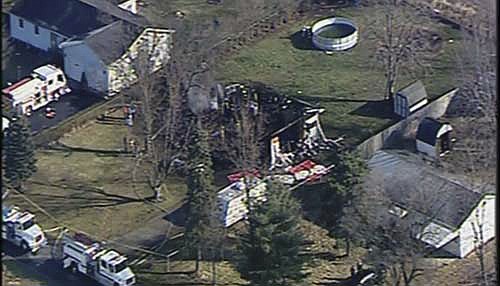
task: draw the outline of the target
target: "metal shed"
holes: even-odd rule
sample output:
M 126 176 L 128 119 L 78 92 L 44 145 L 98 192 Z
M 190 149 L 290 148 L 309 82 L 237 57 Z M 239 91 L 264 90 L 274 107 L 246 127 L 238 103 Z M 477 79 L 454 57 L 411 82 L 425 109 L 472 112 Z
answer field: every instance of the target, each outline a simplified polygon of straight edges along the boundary
M 450 134 L 453 129 L 450 124 L 443 122 L 437 120 L 429 117 L 425 117 L 421 122 L 418 127 L 416 137 L 416 145 L 417 151 L 433 158 L 437 158 L 443 155 L 451 150 L 451 138 Z
M 397 92 L 394 98 L 394 113 L 404 118 L 408 117 L 410 114 L 428 103 L 427 94 L 424 86 L 422 82 L 418 80 Z

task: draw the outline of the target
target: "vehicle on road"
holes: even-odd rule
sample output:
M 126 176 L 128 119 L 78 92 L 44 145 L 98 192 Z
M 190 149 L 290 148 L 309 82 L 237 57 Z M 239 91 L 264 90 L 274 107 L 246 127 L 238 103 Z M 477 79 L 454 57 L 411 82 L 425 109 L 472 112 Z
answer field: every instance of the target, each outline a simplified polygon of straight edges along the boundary
M 25 251 L 30 251 L 35 254 L 39 249 L 47 244 L 46 238 L 41 228 L 36 224 L 34 215 L 28 212 L 21 212 L 18 207 L 12 206 L 13 207 L 4 206 L 2 209 L 2 239 L 6 240 L 20 247 Z
M 72 236 L 67 234 L 63 235 L 62 246 L 63 267 L 75 273 L 80 273 L 93 279 L 102 285 L 107 286 L 127 286 L 135 284 L 135 275 L 127 264 L 127 258 L 114 250 L 104 248 L 101 243 L 93 241 L 82 233 L 78 233 Z
M 2 90 L 4 100 L 9 101 L 14 109 L 19 113 L 29 116 L 36 110 L 45 106 L 51 102 L 56 101 L 63 95 L 71 92 L 64 74 L 62 70 L 52 65 L 48 64 L 34 69 L 31 75 L 7 87 Z

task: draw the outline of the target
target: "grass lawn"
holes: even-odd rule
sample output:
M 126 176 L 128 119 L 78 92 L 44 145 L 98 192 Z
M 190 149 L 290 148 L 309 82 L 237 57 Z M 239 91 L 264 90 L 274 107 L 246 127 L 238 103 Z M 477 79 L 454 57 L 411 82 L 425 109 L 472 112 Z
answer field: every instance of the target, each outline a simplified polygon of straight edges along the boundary
M 328 231 L 306 220 L 301 220 L 301 227 L 305 235 L 307 240 L 315 242 L 309 246 L 310 252 L 316 254 L 309 265 L 304 270 L 310 274 L 302 285 L 314 285 L 317 283 L 328 282 L 329 278 L 347 278 L 350 274 L 350 268 L 360 259 L 366 250 L 352 245 L 350 257 L 343 257 L 344 251 L 343 246 L 337 245 L 336 240 L 328 235 Z M 148 285 L 154 281 L 159 285 L 172 285 L 186 283 L 210 283 L 211 279 L 211 261 L 202 261 L 200 264 L 200 274 L 198 278 L 184 274 L 173 274 L 169 275 L 149 274 L 139 274 L 142 285 Z M 248 285 L 248 281 L 241 278 L 240 274 L 230 260 L 217 262 L 217 285 Z M 195 260 L 186 260 L 173 258 L 170 263 L 170 272 L 184 272 L 194 270 Z M 138 272 L 142 271 L 163 272 L 167 271 L 167 264 L 163 261 L 157 261 L 146 267 L 147 269 L 138 270 Z M 230 228 L 229 232 L 233 238 L 241 229 L 242 224 L 238 223 Z M 226 255 L 235 250 L 235 244 L 228 242 L 225 248 L 232 251 L 225 251 Z M 332 261 L 330 257 L 325 257 L 318 255 L 329 253 L 338 257 Z M 173 243 L 182 245 L 181 240 Z
M 346 143 L 355 144 L 365 139 L 392 121 L 390 109 L 382 101 L 385 81 L 383 71 L 378 67 L 373 59 L 374 43 L 364 39 L 365 35 L 364 30 L 370 22 L 366 15 L 373 17 L 381 16 L 380 12 L 370 8 L 362 8 L 347 8 L 338 11 L 336 15 L 352 19 L 360 28 L 360 41 L 352 50 L 327 55 L 320 51 L 311 49 L 310 44 L 301 41 L 300 31 L 303 25 L 312 23 L 315 19 L 310 19 L 294 24 L 290 27 L 270 36 L 255 44 L 244 48 L 237 54 L 220 64 L 218 68 L 218 79 L 226 82 L 243 81 L 256 81 L 264 83 L 286 94 L 293 96 L 301 95 L 304 99 L 314 102 L 318 102 L 327 110 L 322 117 L 323 125 L 328 136 L 347 135 Z M 417 79 L 422 79 L 429 95 L 433 98 L 454 87 L 455 47 L 458 43 L 459 32 L 441 24 L 430 23 L 441 35 L 445 42 L 441 53 L 432 64 L 432 68 L 427 75 L 403 76 L 398 80 L 398 89 Z M 454 43 L 447 43 L 450 38 L 454 39 Z
M 40 150 L 36 152 L 38 171 L 27 184 L 27 196 L 33 201 L 61 221 L 72 227 L 82 230 L 102 239 L 108 239 L 130 232 L 161 213 L 160 209 L 138 199 L 153 195 L 141 171 L 137 172 L 137 184 L 132 184 L 131 172 L 135 159 L 131 157 L 121 157 L 97 151 L 111 151 L 120 149 L 122 145 L 122 138 L 126 135 L 127 127 L 93 124 L 68 135 L 60 141 L 64 144 L 73 147 L 89 149 L 89 152 L 74 151 L 74 152 L 47 150 Z M 186 188 L 183 180 L 173 178 L 168 183 L 168 193 L 164 195 L 166 199 L 157 205 L 167 210 L 183 199 L 186 193 Z M 8 198 L 8 203 L 12 203 L 35 212 L 38 220 L 45 229 L 53 227 L 57 224 L 39 212 L 35 208 L 18 196 L 11 194 Z
M 184 22 L 196 19 L 206 19 L 211 20 L 216 17 L 231 16 L 237 17 L 237 10 L 235 1 L 222 1 L 220 5 L 208 4 L 206 0 L 171 0 L 167 1 L 161 0 L 146 0 L 146 5 L 144 8 L 143 12 L 146 17 L 152 21 L 158 23 L 163 23 L 166 16 L 174 16 L 177 11 L 184 13 Z

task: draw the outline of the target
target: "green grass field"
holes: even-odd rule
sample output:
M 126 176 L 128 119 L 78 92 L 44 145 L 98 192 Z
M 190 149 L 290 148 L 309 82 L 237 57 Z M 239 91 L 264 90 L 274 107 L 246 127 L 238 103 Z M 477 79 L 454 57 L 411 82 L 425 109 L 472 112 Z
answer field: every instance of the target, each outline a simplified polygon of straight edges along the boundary
M 68 135 L 60 141 L 71 148 L 82 148 L 89 151 L 81 151 L 38 150 L 36 154 L 38 171 L 28 182 L 26 194 L 30 199 L 61 221 L 72 227 L 82 230 L 99 238 L 107 239 L 124 234 L 142 225 L 148 220 L 161 214 L 161 210 L 149 204 L 143 202 L 141 198 L 149 197 L 153 194 L 141 169 L 137 173 L 137 184 L 132 183 L 131 174 L 135 159 L 106 153 L 106 151 L 115 151 L 122 148 L 122 139 L 127 133 L 126 127 L 93 124 Z M 168 193 L 164 195 L 166 199 L 157 205 L 167 210 L 182 200 L 186 193 L 184 180 L 172 178 L 168 183 Z M 58 225 L 16 194 L 12 194 L 7 198 L 7 203 L 12 203 L 35 212 L 38 220 L 45 229 Z
M 304 24 L 311 24 L 316 18 L 297 23 L 289 28 L 272 35 L 253 45 L 245 47 L 237 54 L 220 64 L 218 68 L 218 79 L 226 82 L 243 81 L 256 81 L 264 83 L 288 95 L 300 96 L 309 101 L 320 103 L 326 110 L 322 118 L 323 125 L 328 136 L 347 135 L 346 143 L 355 144 L 372 135 L 392 121 L 390 107 L 382 103 L 384 87 L 384 73 L 373 59 L 374 43 L 363 38 L 367 36 L 364 31 L 371 21 L 365 16 L 380 17 L 380 13 L 372 8 L 350 8 L 337 11 L 338 16 L 350 18 L 358 25 L 360 32 L 360 41 L 352 50 L 327 55 L 320 51 L 311 49 L 310 44 L 303 41 L 300 35 L 300 30 Z M 427 74 L 420 74 L 412 76 L 406 75 L 400 77 L 397 83 L 398 89 L 417 79 L 422 79 L 431 98 L 435 97 L 454 87 L 455 47 L 458 43 L 458 32 L 444 25 L 432 23 L 433 27 L 439 31 L 444 41 L 444 46 L 441 52 L 436 58 Z M 447 43 L 450 38 L 454 39 L 454 43 Z

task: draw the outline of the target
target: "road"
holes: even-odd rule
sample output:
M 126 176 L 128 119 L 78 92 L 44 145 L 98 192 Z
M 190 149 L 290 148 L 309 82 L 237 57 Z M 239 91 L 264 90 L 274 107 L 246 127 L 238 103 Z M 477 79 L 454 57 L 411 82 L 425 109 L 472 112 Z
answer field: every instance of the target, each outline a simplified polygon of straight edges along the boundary
M 68 272 L 62 269 L 61 265 L 56 261 L 51 258 L 50 251 L 50 247 L 42 248 L 36 256 L 29 253 L 23 253 L 15 246 L 7 242 L 2 242 L 2 261 L 12 260 L 15 261 L 17 267 L 22 268 L 24 273 L 31 273 L 39 277 L 45 277 L 39 282 L 52 286 L 65 286 L 69 284 L 73 286 L 102 286 L 92 280 L 84 276 L 75 276 Z
M 74 91 L 66 95 L 62 96 L 58 102 L 53 102 L 46 106 L 41 108 L 34 112 L 30 118 L 31 127 L 34 134 L 36 134 L 42 130 L 53 126 L 64 120 L 70 116 L 93 105 L 98 102 L 104 101 L 103 97 L 95 95 L 91 93 L 82 91 Z M 48 106 L 55 108 L 56 112 L 56 117 L 52 119 L 46 118 L 45 113 L 45 108 Z
M 16 265 L 21 268 L 29 275 L 44 277 L 45 280 L 39 281 L 51 286 L 66 286 L 70 284 L 73 286 L 98 286 L 100 285 L 84 275 L 74 275 L 62 269 L 61 264 L 53 259 L 50 252 L 52 243 L 50 240 L 49 245 L 41 249 L 37 255 L 33 255 L 29 253 L 22 253 L 19 248 L 7 242 L 2 243 L 2 261 L 10 260 L 15 261 Z M 116 239 L 119 243 L 152 250 L 164 242 L 166 237 L 172 237 L 182 232 L 182 228 L 177 221 L 184 216 L 185 206 L 184 202 L 180 202 L 169 211 L 163 212 L 156 217 L 144 223 L 144 226 Z M 134 265 L 140 265 L 152 256 L 132 250 L 117 244 L 111 243 L 112 248 L 119 251 L 127 256 L 129 264 Z M 171 219 L 175 218 L 176 223 Z

